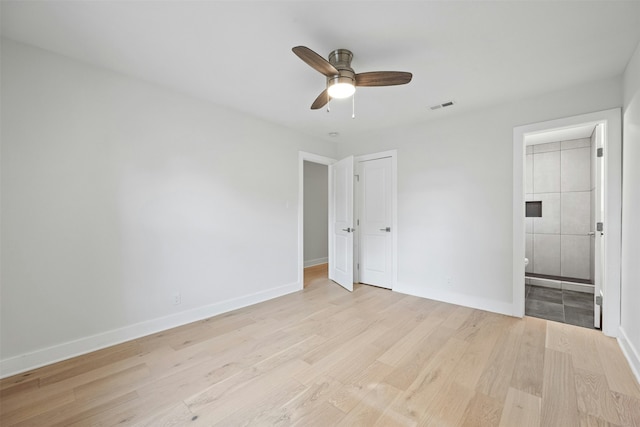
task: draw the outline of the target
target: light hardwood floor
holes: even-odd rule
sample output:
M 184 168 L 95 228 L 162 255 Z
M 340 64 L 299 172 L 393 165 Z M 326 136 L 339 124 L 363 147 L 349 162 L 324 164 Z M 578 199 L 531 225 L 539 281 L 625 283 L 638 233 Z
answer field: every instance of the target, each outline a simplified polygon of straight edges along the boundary
M 440 426 L 640 426 L 640 390 L 616 342 L 597 331 L 533 318 L 518 319 L 405 295 L 370 286 L 356 285 L 352 294 L 327 280 L 323 266 L 307 270 L 304 291 L 150 336 L 0 381 L 0 426 L 206 425 L 397 426 L 427 425 Z

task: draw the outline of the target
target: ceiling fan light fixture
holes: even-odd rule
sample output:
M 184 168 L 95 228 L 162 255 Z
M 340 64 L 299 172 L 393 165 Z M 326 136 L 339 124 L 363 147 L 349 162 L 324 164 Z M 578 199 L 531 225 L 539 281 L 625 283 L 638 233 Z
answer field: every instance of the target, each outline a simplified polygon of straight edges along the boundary
M 355 92 L 355 74 L 349 69 L 340 69 L 338 75 L 332 76 L 327 78 L 327 90 L 330 97 L 339 99 L 351 97 Z
M 329 86 L 328 93 L 331 98 L 335 98 L 339 99 L 351 97 L 355 92 L 355 86 L 351 83 L 342 82 L 338 82 Z

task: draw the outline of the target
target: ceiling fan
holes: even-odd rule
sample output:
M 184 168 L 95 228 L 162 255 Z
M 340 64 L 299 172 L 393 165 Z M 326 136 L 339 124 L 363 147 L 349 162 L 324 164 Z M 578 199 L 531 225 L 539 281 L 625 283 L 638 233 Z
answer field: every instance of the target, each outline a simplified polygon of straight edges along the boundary
M 326 76 L 326 88 L 315 100 L 311 106 L 313 110 L 322 108 L 333 98 L 346 98 L 354 94 L 356 86 L 389 86 L 407 84 L 412 80 L 412 74 L 408 72 L 382 71 L 360 73 L 356 74 L 351 67 L 352 52 L 346 49 L 336 49 L 329 54 L 328 61 L 312 50 L 304 46 L 297 46 L 291 49 L 297 56 L 317 71 Z

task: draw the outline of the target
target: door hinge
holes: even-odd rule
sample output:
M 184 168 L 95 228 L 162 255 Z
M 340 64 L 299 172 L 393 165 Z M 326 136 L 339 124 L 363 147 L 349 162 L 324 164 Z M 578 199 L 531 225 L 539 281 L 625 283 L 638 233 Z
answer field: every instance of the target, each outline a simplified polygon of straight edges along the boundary
M 357 268 L 359 271 L 359 263 L 357 263 Z
M 596 230 L 600 232 L 604 231 L 603 230 L 603 222 L 597 222 L 596 225 Z
M 603 148 L 601 147 L 602 148 L 597 148 L 597 157 L 603 157 Z
M 357 219 L 357 225 L 359 225 L 359 219 Z
M 595 301 L 596 305 L 601 306 L 602 306 L 602 297 L 603 296 L 599 295 L 595 297 Z
M 353 175 L 355 176 L 357 182 L 359 182 L 359 175 L 357 174 Z

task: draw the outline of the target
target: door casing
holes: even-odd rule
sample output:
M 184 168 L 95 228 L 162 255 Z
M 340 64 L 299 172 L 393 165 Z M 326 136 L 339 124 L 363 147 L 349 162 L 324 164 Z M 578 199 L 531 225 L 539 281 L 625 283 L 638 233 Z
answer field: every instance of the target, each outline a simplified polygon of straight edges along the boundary
M 621 282 L 620 277 L 621 243 L 622 145 L 621 108 L 613 109 L 515 127 L 513 131 L 513 237 L 512 316 L 523 317 L 525 300 L 523 280 L 525 276 L 525 219 L 524 210 L 525 200 L 524 173 L 525 169 L 524 140 L 526 135 L 547 131 L 590 124 L 603 124 L 605 131 L 604 183 L 605 189 L 604 260 L 603 285 L 604 290 L 602 331 L 606 336 L 617 337 L 619 333 L 620 317 L 620 304 Z

